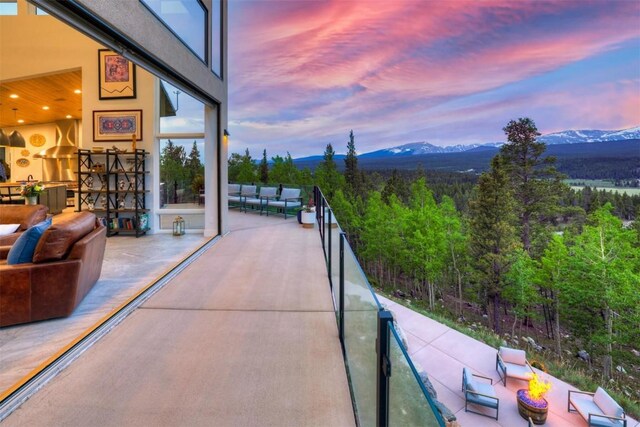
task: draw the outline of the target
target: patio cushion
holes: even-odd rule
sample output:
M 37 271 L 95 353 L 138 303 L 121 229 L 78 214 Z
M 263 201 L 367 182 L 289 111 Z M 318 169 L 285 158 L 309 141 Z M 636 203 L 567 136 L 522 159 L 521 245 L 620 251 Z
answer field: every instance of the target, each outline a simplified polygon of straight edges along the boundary
M 507 375 L 510 377 L 526 380 L 530 380 L 533 376 L 532 372 L 527 365 L 522 365 L 510 363 L 511 364 L 507 364 Z
M 467 390 L 470 392 L 475 392 L 494 397 L 497 397 L 494 390 L 493 386 L 489 384 L 476 381 L 471 381 L 467 383 Z M 491 399 L 487 397 L 471 393 L 467 393 L 467 401 L 471 403 L 480 404 L 480 405 L 495 408 L 497 407 L 498 403 L 495 399 Z
M 236 195 L 240 193 L 241 184 L 228 184 L 228 194 L 231 195 Z
M 300 189 L 288 188 L 283 188 L 279 198 L 282 202 L 286 199 L 291 199 L 300 197 Z
M 262 187 L 260 190 L 259 195 L 256 197 L 247 198 L 244 200 L 246 204 L 257 205 L 262 205 L 260 204 L 267 205 L 267 198 L 275 197 L 277 193 L 277 187 Z
M 253 196 L 255 197 L 257 187 L 254 185 L 244 185 L 246 186 L 242 186 L 241 193 L 242 196 Z
M 301 202 L 297 201 L 289 200 L 290 201 L 286 201 L 286 207 L 289 208 L 300 206 L 301 206 Z M 285 201 L 269 201 L 269 206 L 284 207 L 285 207 Z
M 230 196 L 232 195 L 228 196 L 228 201 L 233 202 L 240 202 L 240 196 Z
M 510 363 L 518 365 L 526 365 L 526 352 L 522 350 L 508 348 L 506 347 L 500 347 L 500 355 L 502 359 L 505 363 Z
M 617 417 L 622 417 L 623 413 L 623 409 L 617 403 L 614 399 L 610 397 L 606 391 L 599 386 L 593 397 L 593 402 L 599 407 L 602 412 L 606 415 Z

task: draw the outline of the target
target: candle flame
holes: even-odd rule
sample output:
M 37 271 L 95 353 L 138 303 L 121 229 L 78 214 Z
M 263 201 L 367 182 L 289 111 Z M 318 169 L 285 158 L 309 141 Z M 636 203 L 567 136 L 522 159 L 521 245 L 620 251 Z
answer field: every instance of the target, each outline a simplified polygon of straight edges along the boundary
M 529 396 L 534 400 L 538 400 L 544 397 L 544 396 L 551 388 L 551 383 L 547 381 L 544 381 L 539 378 L 537 374 L 533 374 L 533 378 L 529 382 Z

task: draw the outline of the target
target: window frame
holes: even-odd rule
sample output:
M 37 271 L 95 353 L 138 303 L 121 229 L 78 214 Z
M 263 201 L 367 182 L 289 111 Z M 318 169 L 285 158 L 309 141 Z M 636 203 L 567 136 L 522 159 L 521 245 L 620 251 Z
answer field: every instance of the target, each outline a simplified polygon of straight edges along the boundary
M 145 0 L 139 0 L 140 3 L 160 22 L 190 51 L 202 62 L 206 65 L 208 65 L 210 53 L 209 52 L 209 33 L 208 29 L 209 11 L 201 0 L 195 0 L 202 9 L 204 13 L 204 44 L 203 51 L 204 59 L 181 37 L 177 33 L 164 19 L 149 6 Z

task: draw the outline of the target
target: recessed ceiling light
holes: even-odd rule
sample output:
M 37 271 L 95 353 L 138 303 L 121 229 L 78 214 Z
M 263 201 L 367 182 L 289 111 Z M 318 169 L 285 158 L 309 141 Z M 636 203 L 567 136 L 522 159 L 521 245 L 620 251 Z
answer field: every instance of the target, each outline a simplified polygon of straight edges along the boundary
M 79 89 L 77 89 L 73 91 L 75 92 L 73 93 L 77 94 L 81 94 L 83 92 Z
M 18 97 L 18 95 L 16 94 L 12 94 L 8 96 L 13 99 L 19 98 Z
M 20 119 L 16 122 L 20 123 L 24 123 L 24 120 L 22 119 Z
M 48 110 L 51 108 L 48 106 L 43 106 L 42 109 L 44 110 Z
M 72 115 L 66 115 L 67 120 L 68 119 L 71 119 L 72 117 Z

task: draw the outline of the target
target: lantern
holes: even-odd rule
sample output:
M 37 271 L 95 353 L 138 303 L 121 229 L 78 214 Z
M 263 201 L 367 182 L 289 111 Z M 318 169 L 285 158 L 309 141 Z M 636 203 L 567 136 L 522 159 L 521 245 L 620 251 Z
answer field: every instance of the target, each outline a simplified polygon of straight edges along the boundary
M 185 223 L 184 219 L 180 216 L 178 216 L 174 219 L 173 224 L 173 235 L 176 236 L 180 236 L 185 234 Z

